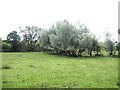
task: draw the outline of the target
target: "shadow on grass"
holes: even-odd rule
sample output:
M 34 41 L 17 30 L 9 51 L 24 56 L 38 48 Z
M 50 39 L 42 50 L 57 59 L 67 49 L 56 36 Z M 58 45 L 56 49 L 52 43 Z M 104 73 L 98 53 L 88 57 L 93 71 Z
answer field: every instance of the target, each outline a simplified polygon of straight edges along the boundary
M 7 65 L 2 65 L 2 69 L 11 69 L 11 66 Z

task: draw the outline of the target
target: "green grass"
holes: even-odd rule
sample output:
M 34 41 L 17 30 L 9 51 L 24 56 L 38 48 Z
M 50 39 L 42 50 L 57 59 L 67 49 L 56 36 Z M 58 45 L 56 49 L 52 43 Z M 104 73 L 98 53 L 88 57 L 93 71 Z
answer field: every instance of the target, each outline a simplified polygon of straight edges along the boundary
M 3 61 L 2 63 L 3 65 L 11 67 L 10 69 L 2 69 L 2 78 L 3 88 L 46 88 L 44 87 L 51 88 L 55 87 L 60 88 L 117 88 L 116 82 L 117 84 L 118 80 L 118 58 L 104 57 L 70 57 L 64 56 L 52 55 L 45 53 L 3 53 Z

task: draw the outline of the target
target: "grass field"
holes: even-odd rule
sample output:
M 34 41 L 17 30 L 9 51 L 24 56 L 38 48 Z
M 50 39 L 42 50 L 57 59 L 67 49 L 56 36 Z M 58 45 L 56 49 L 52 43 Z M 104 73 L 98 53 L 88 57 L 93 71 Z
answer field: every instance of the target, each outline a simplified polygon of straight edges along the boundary
M 116 82 L 117 84 L 118 80 L 118 58 L 106 57 L 70 57 L 64 56 L 52 55 L 45 53 L 41 53 L 37 52 L 39 53 L 3 53 L 2 56 L 3 60 L 2 61 L 2 78 L 3 88 L 45 88 L 43 87 L 51 88 L 55 87 L 60 88 L 117 88 Z

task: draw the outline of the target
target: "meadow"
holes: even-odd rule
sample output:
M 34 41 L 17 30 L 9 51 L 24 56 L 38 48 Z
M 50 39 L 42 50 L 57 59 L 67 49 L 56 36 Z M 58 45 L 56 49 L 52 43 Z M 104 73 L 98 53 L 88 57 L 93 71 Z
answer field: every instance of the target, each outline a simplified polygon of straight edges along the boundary
M 4 53 L 6 52 L 2 53 L 2 87 L 5 88 L 117 88 L 116 82 L 117 84 L 118 80 L 118 58 L 116 57 L 71 57 L 55 55 L 51 55 L 47 53 L 38 52 L 20 53 Z

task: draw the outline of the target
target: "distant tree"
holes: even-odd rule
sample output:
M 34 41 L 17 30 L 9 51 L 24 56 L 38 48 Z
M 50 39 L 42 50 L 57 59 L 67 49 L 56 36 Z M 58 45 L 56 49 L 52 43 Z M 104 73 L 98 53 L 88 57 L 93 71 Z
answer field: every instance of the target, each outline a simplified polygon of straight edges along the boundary
M 50 44 L 50 40 L 49 36 L 51 32 L 49 29 L 49 31 L 47 30 L 42 30 L 40 34 L 39 44 L 42 51 L 50 51 L 51 49 Z
M 85 27 L 87 26 L 81 25 L 80 27 L 75 29 L 73 34 L 72 37 L 72 43 L 71 41 L 72 46 L 72 50 L 75 50 L 73 54 L 74 55 L 78 56 L 82 56 L 82 53 L 85 51 L 86 47 L 86 42 L 88 41 L 85 41 L 87 37 L 89 34 L 89 32 L 87 28 Z
M 101 55 L 101 53 L 102 47 L 101 42 L 97 42 L 96 45 L 95 51 L 98 52 L 96 54 L 97 56 Z
M 17 31 L 13 31 L 11 32 L 7 35 L 7 39 L 8 41 L 11 45 L 11 51 L 17 51 L 18 44 L 20 40 L 20 37 L 17 33 Z
M 23 29 L 20 27 L 21 32 L 23 36 L 23 40 L 24 40 L 26 45 L 28 46 L 28 50 L 31 52 L 32 50 L 33 52 L 36 46 L 39 42 L 39 40 L 40 36 L 39 36 L 41 28 L 39 28 L 35 26 L 29 27 L 31 26 L 27 26 Z
M 1 44 L 2 48 L 2 50 L 3 52 L 10 51 L 11 47 L 11 44 L 4 42 L 2 42 L 2 46 Z
M 101 44 L 98 39 L 94 36 L 93 38 L 92 36 L 92 51 L 95 51 L 97 53 L 94 55 L 98 56 L 101 55 Z
M 106 49 L 109 53 L 109 55 L 113 55 L 113 53 L 115 46 L 114 48 L 114 43 L 111 39 L 111 35 L 108 31 L 105 35 L 106 39 L 105 41 Z
M 49 38 L 51 47 L 53 51 L 57 54 L 62 54 L 67 55 L 69 51 L 70 54 L 70 49 L 72 46 L 72 40 L 71 42 L 74 32 L 74 28 L 72 24 L 70 24 L 67 20 L 63 20 L 65 21 L 58 22 L 50 28 L 50 33 Z M 74 54 L 72 52 L 71 50 L 71 54 Z

